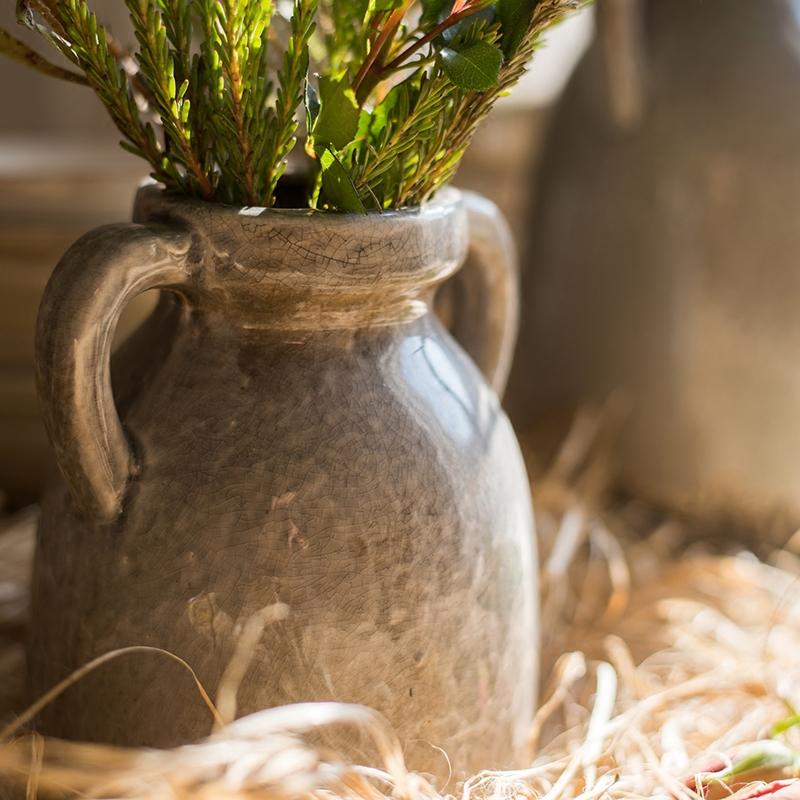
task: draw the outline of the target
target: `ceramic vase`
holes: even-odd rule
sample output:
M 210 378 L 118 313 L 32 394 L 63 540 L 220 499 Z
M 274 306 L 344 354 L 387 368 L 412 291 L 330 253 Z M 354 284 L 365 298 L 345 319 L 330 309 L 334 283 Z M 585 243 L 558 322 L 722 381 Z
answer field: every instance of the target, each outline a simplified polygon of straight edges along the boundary
M 515 436 L 498 401 L 515 336 L 516 278 L 508 231 L 489 202 L 448 189 L 422 208 L 368 215 L 230 208 L 174 197 L 149 186 L 138 194 L 134 223 L 103 227 L 78 240 L 56 268 L 41 305 L 37 345 L 39 388 L 47 427 L 63 477 L 53 485 L 43 504 L 33 582 L 32 688 L 38 694 L 90 659 L 115 648 L 142 644 L 166 649 L 188 662 L 213 696 L 247 620 L 280 603 L 287 616 L 266 626 L 238 692 L 238 714 L 299 701 L 334 700 L 366 704 L 383 713 L 402 736 L 410 766 L 446 775 L 443 747 L 457 772 L 515 763 L 524 744 L 532 714 L 537 658 L 534 542 L 528 482 Z M 56 736 L 165 747 L 208 734 L 212 721 L 185 669 L 147 653 L 125 656 L 72 688 L 42 716 L 41 729 Z M 155 312 L 115 357 L 110 369 L 110 342 L 117 317 L 132 297 L 152 288 L 162 292 Z M 484 375 L 431 311 L 435 290 L 456 272 L 472 246 L 476 273 L 451 292 L 450 312 Z
M 800 232 L 795 211 L 800 191 L 800 131 L 798 33 L 791 4 L 778 0 L 602 0 L 598 5 L 598 35 L 568 85 L 547 136 L 524 257 L 522 322 L 506 406 L 520 435 L 538 442 L 579 407 L 611 405 L 620 414 L 611 421 L 620 434 L 614 452 L 617 475 L 622 486 L 666 507 L 702 517 L 751 521 L 783 538 L 800 523 L 800 369 L 800 320 L 795 303 L 800 294 Z

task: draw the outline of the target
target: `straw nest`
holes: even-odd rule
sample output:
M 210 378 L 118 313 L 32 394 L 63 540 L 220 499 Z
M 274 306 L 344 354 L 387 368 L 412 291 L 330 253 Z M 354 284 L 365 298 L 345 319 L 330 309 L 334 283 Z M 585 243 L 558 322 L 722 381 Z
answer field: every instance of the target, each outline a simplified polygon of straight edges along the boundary
M 22 733 L 19 699 L 26 586 L 23 579 L 30 561 L 33 521 L 31 514 L 12 520 L 0 538 L 0 705 L 18 714 L 0 735 L 0 776 L 26 787 L 28 795 L 145 798 L 346 798 L 380 800 L 384 797 L 478 797 L 492 800 L 626 798 L 717 798 L 724 795 L 800 797 L 794 786 L 800 738 L 792 724 L 800 704 L 800 565 L 792 544 L 759 560 L 741 543 L 714 554 L 678 523 L 632 501 L 609 502 L 599 459 L 590 456 L 597 428 L 596 419 L 584 416 L 539 484 L 537 514 L 543 559 L 541 571 L 544 675 L 541 706 L 530 734 L 530 766 L 517 772 L 482 772 L 464 783 L 435 788 L 424 777 L 406 771 L 398 742 L 383 718 L 365 708 L 340 704 L 311 704 L 270 710 L 224 724 L 235 712 L 235 689 L 221 687 L 218 697 L 223 719 L 207 740 L 169 751 L 123 749 L 48 740 Z M 380 763 L 354 765 L 344 752 L 316 750 L 308 735 L 314 730 L 343 723 L 358 727 L 375 740 Z

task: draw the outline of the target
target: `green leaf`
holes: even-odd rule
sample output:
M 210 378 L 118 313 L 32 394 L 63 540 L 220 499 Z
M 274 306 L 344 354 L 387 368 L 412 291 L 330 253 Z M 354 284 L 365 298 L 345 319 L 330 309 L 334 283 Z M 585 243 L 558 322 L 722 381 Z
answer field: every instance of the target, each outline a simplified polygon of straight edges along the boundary
M 330 149 L 326 149 L 321 156 L 320 161 L 322 172 L 321 180 L 322 184 L 321 193 L 322 202 L 334 210 L 352 212 L 365 213 L 366 209 L 359 197 L 348 172 L 337 157 Z
M 463 89 L 480 91 L 489 89 L 497 83 L 500 69 L 503 59 L 503 55 L 499 47 L 483 41 L 478 41 L 458 51 L 448 47 L 442 49 L 439 53 L 443 70 L 452 83 Z
M 538 0 L 497 0 L 497 13 L 501 28 L 503 52 L 507 59 L 516 52 L 528 31 L 533 13 L 538 4 Z
M 352 141 L 357 132 L 360 114 L 354 93 L 344 79 L 336 80 L 324 77 L 319 80 L 319 112 L 312 133 L 316 149 L 329 146 L 341 150 Z
M 489 5 L 471 14 L 467 17 L 448 27 L 443 31 L 440 38 L 442 43 L 438 45 L 439 49 L 448 46 L 455 50 L 460 51 L 467 43 L 485 39 L 486 26 L 494 22 L 497 15 L 494 5 Z M 433 41 L 434 47 L 437 47 L 437 41 Z
M 402 117 L 396 113 L 402 95 L 406 95 L 408 91 L 407 83 L 400 83 L 393 87 L 384 98 L 374 108 L 371 113 L 366 114 L 366 119 L 362 118 L 358 135 L 369 136 L 372 141 L 378 140 L 381 134 L 394 119 L 403 118 L 407 115 L 407 109 Z

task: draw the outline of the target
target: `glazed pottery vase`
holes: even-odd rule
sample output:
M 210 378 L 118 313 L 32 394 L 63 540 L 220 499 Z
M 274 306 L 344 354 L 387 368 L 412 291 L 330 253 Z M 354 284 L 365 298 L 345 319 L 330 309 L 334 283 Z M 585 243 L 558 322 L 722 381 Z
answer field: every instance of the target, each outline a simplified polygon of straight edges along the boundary
M 239 714 L 297 701 L 334 700 L 363 703 L 382 712 L 402 736 L 410 766 L 446 775 L 445 749 L 457 772 L 516 762 L 531 720 L 537 661 L 536 573 L 529 485 L 515 436 L 492 388 L 501 390 L 514 341 L 516 286 L 510 237 L 491 203 L 447 189 L 420 209 L 369 215 L 231 208 L 171 197 L 149 186 L 138 193 L 134 223 L 102 227 L 78 241 L 58 264 L 42 302 L 37 345 L 39 385 L 46 424 L 63 477 L 44 500 L 33 582 L 32 690 L 39 694 L 89 659 L 116 648 L 141 644 L 164 648 L 186 660 L 213 695 L 246 620 L 279 602 L 289 615 L 267 626 L 237 696 Z M 185 669 L 149 653 L 123 657 L 69 690 L 42 718 L 42 730 L 57 736 L 163 747 L 207 735 L 212 721 Z M 463 262 L 471 242 L 480 274 L 450 294 L 453 325 L 464 330 L 485 377 L 430 310 L 433 293 Z M 156 310 L 109 364 L 110 340 L 119 312 L 133 296 L 152 288 L 162 290 Z
M 620 415 L 616 466 L 622 485 L 660 504 L 706 518 L 732 517 L 774 527 L 776 535 L 791 533 L 800 521 L 800 313 L 800 227 L 795 210 L 800 196 L 800 57 L 792 4 L 778 0 L 600 0 L 597 38 L 575 73 L 557 109 L 547 138 L 523 262 L 521 330 L 506 405 L 522 438 L 548 436 L 552 422 L 582 406 L 603 404 L 611 395 Z

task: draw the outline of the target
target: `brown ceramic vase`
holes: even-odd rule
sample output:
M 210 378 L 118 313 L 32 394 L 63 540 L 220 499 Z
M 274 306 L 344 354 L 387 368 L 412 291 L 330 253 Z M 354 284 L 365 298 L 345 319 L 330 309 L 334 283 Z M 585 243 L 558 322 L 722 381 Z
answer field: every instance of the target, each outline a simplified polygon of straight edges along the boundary
M 585 405 L 603 403 L 612 395 L 621 411 L 616 466 L 623 486 L 656 502 L 695 515 L 703 521 L 746 519 L 771 528 L 781 544 L 800 524 L 800 368 L 800 313 L 800 230 L 796 211 L 800 190 L 800 63 L 796 3 L 773 0 L 599 0 L 599 34 L 576 71 L 554 115 L 541 162 L 523 269 L 521 330 L 506 405 L 521 436 L 547 429 L 555 417 Z
M 168 196 L 151 186 L 138 193 L 134 223 L 103 227 L 78 240 L 56 268 L 41 305 L 37 347 L 39 386 L 46 424 L 63 477 L 44 499 L 33 583 L 32 690 L 38 694 L 90 659 L 120 646 L 152 644 L 186 659 L 213 695 L 245 620 L 271 604 L 285 603 L 289 617 L 267 626 L 239 692 L 239 714 L 296 701 L 335 699 L 366 704 L 383 712 L 399 731 L 411 766 L 447 774 L 439 746 L 447 751 L 457 772 L 514 763 L 528 731 L 536 677 L 536 578 L 529 487 L 516 440 L 494 390 L 502 388 L 514 339 L 516 286 L 508 232 L 488 202 L 447 189 L 422 209 L 363 216 L 222 207 Z M 40 725 L 48 734 L 118 743 L 163 746 L 201 737 L 212 722 L 185 670 L 152 654 L 136 654 L 104 667 L 67 692 L 44 716 Z M 472 239 L 478 273 L 450 294 L 454 328 L 464 330 L 489 382 L 430 310 L 433 293 L 463 262 Z M 132 297 L 150 288 L 163 291 L 155 312 L 109 364 L 111 336 L 120 311 Z

